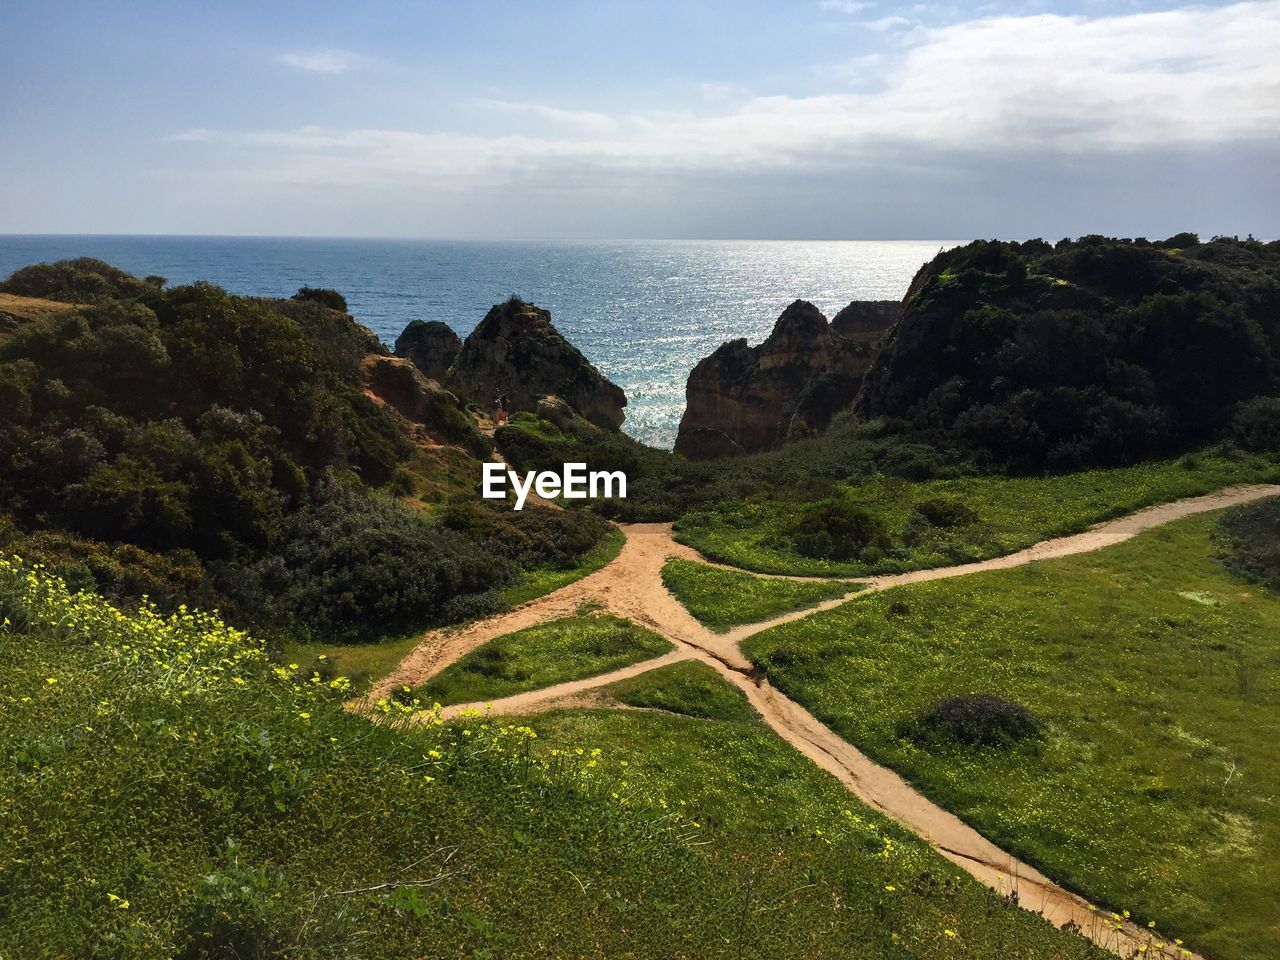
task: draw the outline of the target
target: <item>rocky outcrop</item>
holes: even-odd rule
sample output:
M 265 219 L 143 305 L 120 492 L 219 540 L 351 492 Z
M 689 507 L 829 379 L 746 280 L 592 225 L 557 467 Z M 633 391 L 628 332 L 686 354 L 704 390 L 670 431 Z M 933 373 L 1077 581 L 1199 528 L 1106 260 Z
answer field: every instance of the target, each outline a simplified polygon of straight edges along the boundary
M 394 351 L 396 356 L 410 359 L 425 377 L 443 383 L 462 346 L 462 341 L 448 325 L 438 321 L 412 320 L 396 340 Z
M 815 305 L 798 299 L 782 313 L 768 339 L 753 348 L 743 338 L 724 344 L 694 368 L 686 385 L 686 406 L 674 450 L 691 459 L 711 459 L 779 448 L 787 443 L 821 433 L 834 415 L 852 404 L 871 359 L 874 343 L 868 334 L 873 324 L 863 316 L 849 322 L 861 332 L 855 340 L 839 335 Z
M 539 400 L 549 396 L 556 396 L 589 422 L 608 430 L 618 430 L 623 422 L 626 399 L 622 389 L 607 379 L 552 326 L 550 312 L 515 298 L 494 307 L 464 342 L 451 368 L 446 385 L 487 411 L 495 394 L 507 396 L 510 412 L 536 411 Z
M 534 412 L 540 419 L 548 421 L 564 433 L 582 437 L 591 437 L 601 434 L 602 429 L 586 420 L 578 414 L 566 403 L 558 397 L 552 395 L 540 399 L 537 403 Z
M 426 378 L 408 358 L 369 354 L 362 363 L 361 372 L 366 389 L 372 397 L 392 408 L 407 422 L 418 439 L 440 444 L 459 446 L 476 456 L 487 456 L 491 449 L 490 441 L 478 430 L 474 418 L 464 409 L 460 399 L 434 380 Z
M 888 300 L 886 301 L 853 301 L 837 313 L 831 320 L 831 327 L 835 333 L 846 339 L 858 342 L 875 343 L 879 341 L 895 320 L 902 305 L 901 301 Z

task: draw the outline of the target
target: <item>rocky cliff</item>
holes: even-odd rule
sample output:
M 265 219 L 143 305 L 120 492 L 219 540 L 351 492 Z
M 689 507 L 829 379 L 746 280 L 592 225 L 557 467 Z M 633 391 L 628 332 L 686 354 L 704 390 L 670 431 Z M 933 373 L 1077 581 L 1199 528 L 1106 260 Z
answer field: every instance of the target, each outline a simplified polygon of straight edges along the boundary
M 622 389 L 607 379 L 552 326 L 550 312 L 514 298 L 493 308 L 465 340 L 447 376 L 446 387 L 487 411 L 495 394 L 507 396 L 511 412 L 536 411 L 539 400 L 555 395 L 588 421 L 608 430 L 618 430 L 623 422 L 626 399 Z
M 838 316 L 851 337 L 842 336 L 813 304 L 798 299 L 782 313 L 768 339 L 753 348 L 743 338 L 725 344 L 693 368 L 686 387 L 686 406 L 674 449 L 690 459 L 710 459 L 779 448 L 790 442 L 822 432 L 834 414 L 850 406 L 856 396 L 879 335 L 891 321 L 894 312 L 883 302 L 849 305 Z
M 853 301 L 837 313 L 831 320 L 831 329 L 846 340 L 874 343 L 878 342 L 893 323 L 902 305 L 902 301 L 892 300 L 883 301 Z
M 446 380 L 448 371 L 461 350 L 462 341 L 448 325 L 438 321 L 415 320 L 410 322 L 395 342 L 395 356 L 409 358 L 425 377 L 442 383 Z
M 367 393 L 396 412 L 405 421 L 411 435 L 419 441 L 459 446 L 478 457 L 486 457 L 491 449 L 491 443 L 480 431 L 457 397 L 434 380 L 427 378 L 406 358 L 370 354 L 361 365 L 362 377 Z

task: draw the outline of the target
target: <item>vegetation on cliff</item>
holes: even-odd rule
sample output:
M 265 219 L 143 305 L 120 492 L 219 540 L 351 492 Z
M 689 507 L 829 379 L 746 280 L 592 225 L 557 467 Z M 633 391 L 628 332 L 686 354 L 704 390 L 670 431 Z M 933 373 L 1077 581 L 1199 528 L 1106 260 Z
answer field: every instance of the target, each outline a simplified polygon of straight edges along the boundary
M 0 340 L 0 542 L 54 566 L 78 586 L 95 586 L 121 598 L 145 594 L 170 609 L 182 601 L 225 610 L 235 621 L 334 638 L 368 639 L 494 607 L 500 591 L 535 566 L 571 567 L 608 532 L 605 523 L 582 513 L 548 521 L 536 512 L 469 526 L 426 516 L 395 503 L 395 492 L 413 488 L 417 432 L 458 444 L 470 455 L 485 455 L 489 446 L 451 395 L 414 389 L 370 370 L 397 363 L 371 334 L 335 308 L 346 304 L 330 291 L 305 289 L 289 302 L 237 297 L 204 282 L 165 290 L 160 282 L 141 281 L 98 261 L 78 260 L 21 269 L 2 285 L 5 291 L 77 301 L 72 309 L 21 321 Z
M 1186 451 L 1218 438 L 1251 433 L 1249 424 L 1232 425 L 1235 416 L 1252 422 L 1260 413 L 1247 405 L 1256 397 L 1280 395 L 1280 244 L 1219 238 L 1203 243 L 1186 233 L 1158 243 L 1089 237 L 1056 243 L 980 241 L 939 254 L 914 279 L 896 325 L 889 331 L 867 377 L 856 410 L 865 418 L 884 418 L 884 429 L 971 457 L 981 466 L 1022 471 L 1116 465 Z

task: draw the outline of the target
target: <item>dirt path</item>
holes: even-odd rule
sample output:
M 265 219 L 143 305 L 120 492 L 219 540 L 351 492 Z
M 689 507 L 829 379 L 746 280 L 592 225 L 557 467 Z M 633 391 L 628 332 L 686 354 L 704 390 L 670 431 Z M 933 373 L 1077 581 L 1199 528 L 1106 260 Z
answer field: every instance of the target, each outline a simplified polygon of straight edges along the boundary
M 1040 913 L 1057 926 L 1072 924 L 1099 945 L 1125 957 L 1138 955 L 1138 947 L 1152 943 L 1151 933 L 1130 923 L 1114 927 L 1102 918 L 1108 915 L 996 846 L 954 815 L 932 803 L 891 770 L 877 764 L 763 679 L 741 652 L 740 643 L 757 632 L 842 604 L 854 597 L 902 585 L 1002 569 L 1098 550 L 1127 540 L 1141 532 L 1190 515 L 1280 495 L 1280 485 L 1248 485 L 1148 508 L 1076 535 L 1049 540 L 1008 556 L 970 564 L 869 578 L 843 596 L 718 635 L 695 620 L 661 583 L 661 568 L 670 555 L 703 560 L 695 551 L 672 540 L 670 523 L 625 525 L 626 543 L 614 562 L 577 582 L 506 613 L 467 626 L 426 633 L 412 652 L 371 692 L 370 702 L 402 685 L 417 686 L 477 646 L 506 633 L 573 613 L 582 603 L 593 602 L 616 614 L 639 622 L 670 639 L 676 649 L 660 657 L 604 674 L 494 701 L 448 708 L 451 715 L 466 709 L 489 709 L 496 713 L 519 714 L 580 702 L 602 686 L 686 659 L 706 661 L 742 691 L 776 733 L 866 802 L 920 835 L 954 863 L 1001 894 L 1016 893 L 1021 906 Z M 1143 956 L 1196 957 L 1192 954 L 1149 946 Z

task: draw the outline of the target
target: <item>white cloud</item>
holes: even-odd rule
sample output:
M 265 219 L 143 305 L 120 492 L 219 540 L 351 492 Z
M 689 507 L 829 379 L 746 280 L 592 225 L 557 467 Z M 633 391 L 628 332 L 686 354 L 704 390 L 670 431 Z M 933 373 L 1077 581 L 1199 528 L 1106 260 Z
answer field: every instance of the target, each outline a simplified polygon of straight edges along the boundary
M 823 9 L 850 15 L 860 12 L 875 5 L 873 2 L 862 2 L 862 0 L 820 0 L 819 6 Z
M 542 135 L 479 136 L 464 132 L 321 128 L 247 132 L 185 131 L 174 139 L 206 144 L 205 149 L 234 146 L 249 175 L 302 182 L 380 184 L 435 178 L 473 183 L 517 179 L 569 186 L 590 176 L 599 180 L 636 174 L 838 171 L 899 164 L 944 165 L 959 155 L 1010 157 L 1043 153 L 1081 157 L 1248 142 L 1275 145 L 1280 138 L 1280 63 L 1273 38 L 1280 35 L 1280 0 L 1095 18 L 1051 16 L 993 18 L 910 32 L 901 47 L 886 47 L 886 61 L 871 68 L 878 89 L 803 97 L 763 96 L 700 105 L 700 109 L 610 115 L 543 105 L 487 101 L 492 109 L 514 112 L 545 124 Z
M 192 128 L 171 135 L 165 139 L 174 142 L 209 142 L 220 138 L 220 131 L 208 128 Z
M 476 105 L 489 109 L 546 121 L 554 125 L 577 128 L 586 131 L 606 131 L 614 129 L 617 125 L 617 121 L 609 115 L 597 112 L 566 109 L 544 104 L 515 102 L 498 99 L 479 98 L 474 101 Z
M 751 95 L 751 89 L 741 84 L 722 82 L 704 82 L 697 85 L 697 89 L 703 100 L 713 103 L 722 103 L 728 101 L 741 100 Z
M 362 60 L 359 55 L 339 49 L 323 49 L 318 50 L 287 52 L 281 54 L 278 59 L 288 66 L 311 73 L 332 74 L 344 73 L 354 68 Z
M 863 22 L 862 25 L 874 31 L 881 32 L 891 30 L 908 28 L 914 26 L 916 21 L 901 16 L 893 15 Z

